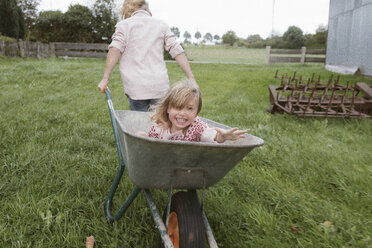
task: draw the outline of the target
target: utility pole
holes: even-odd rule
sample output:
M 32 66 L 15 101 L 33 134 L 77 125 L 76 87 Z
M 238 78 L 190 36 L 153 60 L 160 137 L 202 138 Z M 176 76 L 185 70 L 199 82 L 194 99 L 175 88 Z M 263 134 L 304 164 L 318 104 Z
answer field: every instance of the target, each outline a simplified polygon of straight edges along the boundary
M 274 33 L 274 23 L 275 9 L 275 0 L 273 0 L 272 9 L 272 24 L 271 37 L 273 37 Z

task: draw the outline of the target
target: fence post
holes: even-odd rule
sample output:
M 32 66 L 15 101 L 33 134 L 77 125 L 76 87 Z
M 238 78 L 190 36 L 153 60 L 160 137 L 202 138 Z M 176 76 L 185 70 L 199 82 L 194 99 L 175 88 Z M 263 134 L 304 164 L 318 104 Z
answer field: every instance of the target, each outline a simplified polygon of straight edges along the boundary
M 49 43 L 50 49 L 50 56 L 51 58 L 55 58 L 56 57 L 55 54 L 55 44 L 56 43 L 53 42 Z
M 305 63 L 306 51 L 306 47 L 301 47 L 301 64 L 303 65 Z
M 266 53 L 265 62 L 266 64 L 270 64 L 270 53 L 271 47 L 270 46 L 266 46 Z
M 5 41 L 1 41 L 0 46 L 0 54 L 4 56 L 5 56 Z
M 37 58 L 40 59 L 41 57 L 40 46 L 40 42 L 37 42 Z
M 20 40 L 18 42 L 19 53 L 20 57 L 23 57 L 21 58 L 25 57 L 24 45 L 24 41 Z

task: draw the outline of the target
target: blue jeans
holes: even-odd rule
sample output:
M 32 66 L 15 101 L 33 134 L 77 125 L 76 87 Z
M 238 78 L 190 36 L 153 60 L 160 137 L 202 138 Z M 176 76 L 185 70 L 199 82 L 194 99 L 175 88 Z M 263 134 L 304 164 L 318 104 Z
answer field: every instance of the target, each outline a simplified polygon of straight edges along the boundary
M 138 100 L 134 100 L 130 98 L 128 98 L 129 100 L 129 105 L 131 110 L 133 111 L 137 111 L 148 112 L 151 105 L 155 105 L 158 101 L 160 99 L 156 99 Z

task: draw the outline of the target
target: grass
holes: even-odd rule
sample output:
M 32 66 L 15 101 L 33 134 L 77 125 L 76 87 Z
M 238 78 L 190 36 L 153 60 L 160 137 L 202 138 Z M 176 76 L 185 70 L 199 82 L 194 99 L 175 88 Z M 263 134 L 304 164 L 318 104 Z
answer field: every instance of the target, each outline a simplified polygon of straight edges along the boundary
M 186 53 L 189 60 L 194 61 L 199 61 L 221 63 L 231 63 L 254 64 L 261 64 L 261 65 L 265 63 L 266 49 L 259 49 L 240 47 L 226 47 L 221 45 L 215 46 L 211 46 L 203 45 L 205 46 L 186 45 L 184 48 Z M 281 55 L 277 54 L 272 56 L 287 57 L 296 57 L 300 58 L 302 54 L 283 54 Z M 305 57 L 314 58 L 325 58 L 325 55 L 315 55 L 309 54 Z
M 219 247 L 372 247 L 372 121 L 367 119 L 339 119 L 305 118 L 281 114 L 269 114 L 265 110 L 269 105 L 268 85 L 280 83 L 273 79 L 275 71 L 301 74 L 308 77 L 314 72 L 327 79 L 331 73 L 322 69 L 322 65 L 312 64 L 301 66 L 295 64 L 250 65 L 192 64 L 192 68 L 203 92 L 203 108 L 201 116 L 232 126 L 249 129 L 249 133 L 265 139 L 265 145 L 254 150 L 218 183 L 206 190 L 206 212 Z M 116 150 L 104 95 L 100 94 L 96 88 L 104 69 L 104 59 L 16 59 L 0 58 L 0 138 L 0 247 L 83 247 L 87 236 L 94 235 L 97 247 L 152 247 L 156 245 L 158 234 L 144 197 L 141 193 L 121 219 L 111 224 L 107 222 L 103 209 L 105 199 L 116 172 L 117 163 Z M 117 67 L 110 83 L 115 109 L 128 109 L 128 103 L 124 95 Z M 131 182 L 127 178 L 120 183 L 117 197 L 114 202 L 114 210 L 119 207 L 132 188 Z M 168 67 L 171 83 L 184 78 L 183 74 L 176 64 L 170 63 Z M 154 190 L 153 195 L 160 210 L 164 209 L 167 199 L 167 191 Z M 341 82 L 365 81 L 369 83 L 371 79 L 359 76 L 341 76 Z
M 186 53 L 189 60 L 194 61 L 220 62 L 237 63 L 249 63 L 247 64 L 256 63 L 261 64 L 265 63 L 265 49 L 248 49 L 244 47 L 235 47 L 213 46 L 200 46 L 188 45 L 184 47 Z

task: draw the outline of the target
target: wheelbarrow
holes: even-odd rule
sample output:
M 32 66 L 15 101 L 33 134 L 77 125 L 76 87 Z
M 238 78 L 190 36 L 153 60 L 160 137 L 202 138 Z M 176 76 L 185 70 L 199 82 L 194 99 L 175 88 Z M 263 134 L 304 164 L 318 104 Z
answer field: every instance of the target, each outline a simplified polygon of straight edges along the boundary
M 160 234 L 162 245 L 167 248 L 174 247 L 185 247 L 189 248 L 205 246 L 205 238 L 207 238 L 210 247 L 218 247 L 203 209 L 205 190 L 219 181 L 242 159 L 254 148 L 264 145 L 263 139 L 245 133 L 245 138 L 234 141 L 227 141 L 221 144 L 211 143 L 176 141 L 163 140 L 140 136 L 135 133 L 139 131 L 148 131 L 151 125 L 150 113 L 124 110 L 114 110 L 109 89 L 105 88 L 105 92 L 118 154 L 119 166 L 118 170 L 105 203 L 105 212 L 110 222 L 120 218 L 140 192 L 143 191 L 157 228 Z M 115 215 L 111 213 L 112 200 L 124 171 L 125 167 L 130 179 L 134 185 L 133 190 Z M 168 202 L 162 218 L 149 189 L 168 189 Z M 200 118 L 212 127 L 231 129 L 229 127 L 207 119 Z M 172 196 L 173 189 L 184 189 L 188 191 L 179 191 Z M 200 200 L 196 191 L 197 189 L 202 190 Z

